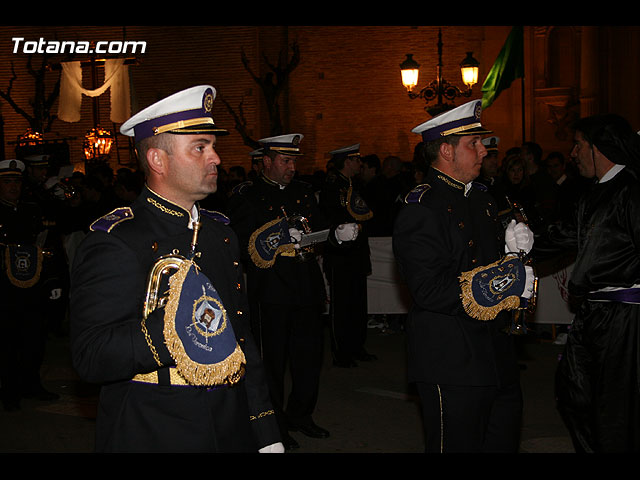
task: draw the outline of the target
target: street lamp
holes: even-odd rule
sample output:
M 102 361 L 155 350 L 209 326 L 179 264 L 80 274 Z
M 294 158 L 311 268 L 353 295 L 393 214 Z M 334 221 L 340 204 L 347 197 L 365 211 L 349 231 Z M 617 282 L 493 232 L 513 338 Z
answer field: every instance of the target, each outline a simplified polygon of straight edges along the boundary
M 441 29 L 439 29 L 438 40 L 438 63 L 436 67 L 436 79 L 423 88 L 417 94 L 412 91 L 418 84 L 418 73 L 419 65 L 413 58 L 413 54 L 407 54 L 405 60 L 400 65 L 403 84 L 407 90 L 408 94 L 411 99 L 420 98 L 424 99 L 427 104 L 437 98 L 437 103 L 432 106 L 425 106 L 425 110 L 433 116 L 450 109 L 454 107 L 454 105 L 443 102 L 443 99 L 449 100 L 453 100 L 457 97 L 469 97 L 472 93 L 472 87 L 477 83 L 478 79 L 479 62 L 472 55 L 473 52 L 467 52 L 466 56 L 460 64 L 462 79 L 464 83 L 468 88 L 464 91 L 452 84 L 442 78 L 442 36 Z

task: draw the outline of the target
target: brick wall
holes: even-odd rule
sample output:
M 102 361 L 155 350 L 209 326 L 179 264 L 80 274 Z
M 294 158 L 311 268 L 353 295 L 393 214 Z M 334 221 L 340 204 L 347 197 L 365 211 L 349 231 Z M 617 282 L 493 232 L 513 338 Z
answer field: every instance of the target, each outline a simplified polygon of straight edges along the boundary
M 226 99 L 236 110 L 241 101 L 249 132 L 256 139 L 270 134 L 261 91 L 241 64 L 240 56 L 244 50 L 256 75 L 264 74 L 263 52 L 274 64 L 282 47 L 297 41 L 302 59 L 290 78 L 289 89 L 283 99 L 283 115 L 287 129 L 305 134 L 303 145 L 307 154 L 300 164 L 302 172 L 324 167 L 328 150 L 353 143 L 361 143 L 363 153 L 376 153 L 382 157 L 393 154 L 409 161 L 417 138 L 409 129 L 428 118 L 421 100 L 409 100 L 400 82 L 399 65 L 406 53 L 413 52 L 422 66 L 421 73 L 423 82 L 435 78 L 437 27 L 328 27 L 204 26 L 199 27 L 165 26 L 161 27 L 143 26 L 111 27 L 1 26 L 0 34 L 0 90 L 8 89 L 12 62 L 17 74 L 11 95 L 22 108 L 29 110 L 29 100 L 33 95 L 33 81 L 26 72 L 27 55 L 13 52 L 14 43 L 11 39 L 17 36 L 30 40 L 142 40 L 147 42 L 147 50 L 130 69 L 134 112 L 170 93 L 200 83 L 213 84 L 219 92 L 214 108 L 216 122 L 229 128 L 232 133 L 220 141 L 219 149 L 225 165 L 248 165 L 249 146 L 244 144 L 220 98 Z M 483 64 L 489 62 L 482 58 L 483 27 L 446 27 L 443 32 L 445 77 L 460 86 L 458 64 L 468 48 Z M 68 138 L 73 163 L 82 161 L 81 147 L 83 134 L 93 126 L 93 101 L 83 96 L 81 118 L 76 124 L 56 120 L 46 137 Z M 4 101 L 0 101 L 0 112 L 4 118 L 5 157 L 13 157 L 13 142 L 28 128 L 27 122 Z M 100 124 L 111 129 L 109 95 L 104 93 L 99 99 Z M 47 74 L 48 89 L 52 87 L 60 72 L 52 71 Z M 84 69 L 84 87 L 91 88 L 90 68 Z M 98 83 L 103 83 L 103 73 L 99 68 Z
M 255 74 L 262 75 L 267 71 L 261 57 L 264 53 L 274 65 L 282 48 L 297 42 L 300 48 L 300 63 L 291 75 L 289 85 L 282 98 L 282 112 L 286 131 L 304 133 L 303 148 L 306 153 L 298 168 L 305 173 L 325 167 L 329 150 L 360 142 L 362 154 L 396 155 L 409 162 L 419 138 L 410 129 L 429 118 L 423 100 L 410 100 L 401 84 L 399 65 L 410 52 L 420 64 L 420 87 L 436 78 L 438 26 L 215 26 L 192 26 L 85 26 L 81 27 L 37 26 L 0 26 L 0 90 L 6 91 L 10 83 L 12 63 L 16 72 L 12 96 L 21 107 L 30 112 L 29 100 L 33 95 L 33 81 L 26 71 L 27 55 L 13 53 L 13 37 L 19 36 L 29 40 L 138 40 L 147 42 L 147 49 L 136 66 L 130 66 L 133 113 L 175 91 L 200 83 L 213 84 L 219 93 L 213 109 L 216 122 L 230 129 L 231 135 L 219 141 L 219 151 L 225 166 L 238 165 L 248 166 L 250 148 L 234 128 L 234 120 L 220 99 L 225 98 L 236 110 L 241 102 L 250 135 L 255 139 L 270 135 L 262 93 L 241 63 L 243 49 Z M 507 26 L 446 26 L 442 28 L 444 79 L 463 88 L 458 65 L 469 50 L 480 63 L 480 77 L 471 100 L 481 97 L 481 86 L 511 28 Z M 520 86 L 516 82 L 483 115 L 483 121 L 500 136 L 506 149 L 522 141 Z M 85 132 L 93 126 L 92 100 L 84 96 L 81 121 L 74 123 L 55 121 L 48 137 L 69 138 L 72 162 L 82 162 L 81 144 Z M 12 142 L 28 128 L 28 123 L 0 98 L 0 113 L 4 121 L 4 151 L 7 158 L 14 156 Z M 616 65 L 607 65 L 608 88 L 619 93 L 615 82 L 634 81 L 638 68 L 630 80 L 628 65 L 624 76 L 615 75 Z M 109 118 L 109 95 L 99 97 L 100 125 L 113 128 Z M 547 117 L 534 118 L 535 112 L 527 110 L 527 132 L 535 132 L 534 123 L 545 125 Z M 640 108 L 615 97 L 617 104 L 637 116 Z M 47 74 L 48 90 L 52 87 L 60 72 L 52 71 Z M 638 39 L 638 27 L 629 27 L 627 36 Z M 84 86 L 91 89 L 90 71 L 86 68 Z M 554 138 L 534 138 L 541 143 L 558 143 Z M 527 67 L 546 64 L 539 59 L 533 62 L 529 57 Z M 457 105 L 470 99 L 457 99 Z M 41 60 L 34 56 L 34 66 Z

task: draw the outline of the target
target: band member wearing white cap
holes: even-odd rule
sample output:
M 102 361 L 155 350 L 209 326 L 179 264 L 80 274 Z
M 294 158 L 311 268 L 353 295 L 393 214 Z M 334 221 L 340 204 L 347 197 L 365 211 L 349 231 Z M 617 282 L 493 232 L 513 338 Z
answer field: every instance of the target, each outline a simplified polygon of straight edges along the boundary
M 20 409 L 21 398 L 33 397 L 43 400 L 54 400 L 60 396 L 46 390 L 42 384 L 40 372 L 44 356 L 47 333 L 46 318 L 46 292 L 43 283 L 48 271 L 44 264 L 44 251 L 38 244 L 40 235 L 45 229 L 42 220 L 42 212 L 38 205 L 24 200 L 22 195 L 24 163 L 16 159 L 0 161 L 0 250 L 2 270 L 0 274 L 0 305 L 2 320 L 0 324 L 0 370 L 1 396 L 4 408 L 8 410 Z
M 283 451 L 259 353 L 251 334 L 238 242 L 224 215 L 199 208 L 198 201 L 217 190 L 217 168 L 221 161 L 216 151 L 217 138 L 228 133 L 214 123 L 211 110 L 216 90 L 207 84 L 183 90 L 140 111 L 121 126 L 122 133 L 134 137 L 142 168 L 146 175 L 146 186 L 131 207 L 120 208 L 95 221 L 76 254 L 72 271 L 71 310 L 71 347 L 74 366 L 84 381 L 102 384 L 96 426 L 96 450 L 103 452 L 238 452 Z M 154 300 L 169 292 L 164 301 Z M 170 283 L 163 272 L 170 272 Z
M 300 445 L 287 431 L 295 431 L 314 438 L 327 438 L 331 433 L 316 424 L 313 418 L 318 398 L 323 355 L 324 327 L 320 314 L 326 305 L 326 294 L 322 274 L 313 247 L 298 248 L 295 253 L 279 254 L 268 261 L 255 256 L 255 237 L 260 238 L 269 226 L 284 221 L 287 225 L 287 231 L 269 233 L 259 244 L 268 246 L 268 251 L 280 251 L 281 244 L 276 245 L 274 239 L 284 236 L 298 245 L 306 229 L 316 233 L 329 228 L 328 243 L 349 242 L 357 237 L 357 229 L 354 222 L 338 226 L 329 225 L 319 208 L 312 186 L 295 178 L 297 160 L 303 155 L 300 145 L 303 134 L 286 134 L 261 139 L 264 169 L 257 179 L 241 188 L 231 197 L 228 210 L 232 226 L 245 246 L 249 295 L 257 303 L 259 312 L 260 343 L 269 377 L 271 393 L 280 424 L 286 449 L 296 449 Z M 288 370 L 291 376 L 291 389 L 285 400 L 285 376 Z
M 524 305 L 533 294 L 533 272 L 520 261 L 515 252 L 530 251 L 534 237 L 524 224 L 510 226 L 505 234 L 497 222 L 495 202 L 484 190 L 474 187 L 473 181 L 478 176 L 486 150 L 480 137 L 488 132 L 480 122 L 480 101 L 473 101 L 437 116 L 412 130 L 421 136 L 430 166 L 424 183 L 408 193 L 396 220 L 393 237 L 393 248 L 400 270 L 406 281 L 413 299 L 406 326 L 408 342 L 408 379 L 416 384 L 422 406 L 427 452 L 516 452 L 519 446 L 522 406 L 517 360 L 512 337 L 503 331 L 512 317 L 504 312 Z
M 498 147 L 500 138 L 493 136 L 488 138 L 483 139 L 482 142 L 487 151 L 487 155 L 484 158 L 480 174 L 476 181 L 480 182 L 485 185 L 488 189 L 492 188 L 499 174 L 499 151 Z
M 550 230 L 550 238 L 542 238 L 534 252 L 538 258 L 555 246 L 558 253 L 578 250 L 568 286 L 572 298 L 579 301 L 556 376 L 556 395 L 559 411 L 571 434 L 576 452 L 615 453 L 640 452 L 640 391 L 637 386 L 640 373 L 639 346 L 640 332 L 640 139 L 627 120 L 619 116 L 605 114 L 580 119 L 574 125 L 574 146 L 571 153 L 581 175 L 595 182 L 579 199 L 575 213 L 575 221 Z
M 341 367 L 357 367 L 357 361 L 371 361 L 377 358 L 365 350 L 368 317 L 367 310 L 367 277 L 371 272 L 370 252 L 367 235 L 360 233 L 357 239 L 346 246 L 332 247 L 329 243 L 323 251 L 323 269 L 330 291 L 331 346 L 334 365 Z M 355 144 L 329 152 L 334 168 L 329 172 L 320 192 L 319 201 L 320 206 L 331 223 L 338 224 L 357 221 L 361 229 L 374 215 L 360 195 L 355 177 L 360 173 L 362 163 L 360 159 L 360 144 Z

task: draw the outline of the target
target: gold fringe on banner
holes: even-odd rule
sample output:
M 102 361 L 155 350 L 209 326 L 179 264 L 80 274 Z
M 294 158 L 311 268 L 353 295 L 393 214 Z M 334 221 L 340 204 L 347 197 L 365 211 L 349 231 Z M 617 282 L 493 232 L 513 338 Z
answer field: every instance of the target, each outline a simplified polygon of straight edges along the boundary
M 269 268 L 274 264 L 278 255 L 294 257 L 295 255 L 295 249 L 292 243 L 283 244 L 279 244 L 271 259 L 272 260 L 266 260 L 260 255 L 256 249 L 255 244 L 257 238 L 261 233 L 282 221 L 282 218 L 277 218 L 256 229 L 251 235 L 248 244 L 248 250 L 250 257 L 255 265 L 260 268 Z
M 20 288 L 29 288 L 35 285 L 39 281 L 42 268 L 43 258 L 43 250 L 39 247 L 35 247 L 37 252 L 37 259 L 36 257 L 37 265 L 34 274 L 29 280 L 23 280 L 17 279 L 13 274 L 11 268 L 11 245 L 7 245 L 5 248 L 5 267 L 8 278 L 13 285 Z
M 175 362 L 178 371 L 191 385 L 206 386 L 229 384 L 235 384 L 242 378 L 246 361 L 243 351 L 237 343 L 234 351 L 222 361 L 215 364 L 203 364 L 193 361 L 187 354 L 175 328 L 175 320 L 179 305 L 183 283 L 190 269 L 194 262 L 190 260 L 182 264 L 176 272 L 169 278 L 169 298 L 165 307 L 164 337 L 168 349 Z M 223 313 L 224 325 L 213 335 L 217 335 L 227 328 L 227 313 L 221 305 Z
M 466 313 L 473 318 L 483 321 L 493 320 L 502 310 L 512 310 L 517 309 L 520 305 L 521 301 L 519 295 L 510 295 L 503 298 L 498 296 L 498 303 L 490 307 L 483 306 L 479 304 L 474 297 L 472 288 L 472 284 L 474 276 L 483 270 L 487 270 L 493 267 L 498 267 L 508 258 L 506 257 L 489 265 L 478 267 L 470 271 L 464 272 L 459 276 L 461 291 L 460 297 L 462 301 L 463 307 Z
M 364 221 L 368 220 L 373 217 L 373 213 L 370 209 L 365 213 L 358 213 L 353 210 L 351 205 L 352 205 L 353 188 L 350 184 L 347 194 L 346 205 L 348 211 L 353 218 L 358 221 Z M 364 200 L 360 197 L 359 198 L 364 204 Z

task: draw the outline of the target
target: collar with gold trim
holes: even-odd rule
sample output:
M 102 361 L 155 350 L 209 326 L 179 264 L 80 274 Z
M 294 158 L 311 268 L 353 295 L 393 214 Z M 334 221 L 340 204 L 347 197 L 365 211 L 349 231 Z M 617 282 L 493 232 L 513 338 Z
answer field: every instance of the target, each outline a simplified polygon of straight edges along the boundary
M 435 167 L 431 167 L 434 171 L 434 177 L 449 186 L 453 188 L 462 192 L 464 196 L 468 196 L 474 182 L 471 182 L 466 184 L 446 174 Z
M 286 188 L 286 185 L 283 185 L 273 180 L 268 177 L 263 173 L 262 172 L 259 178 L 260 178 L 267 184 L 271 186 L 278 187 L 276 188 L 282 189 Z
M 169 218 L 177 219 L 185 222 L 187 226 L 190 226 L 193 222 L 192 212 L 190 212 L 181 206 L 165 198 L 154 191 L 147 185 L 144 193 L 144 197 L 147 204 L 153 207 L 152 210 L 164 214 Z

